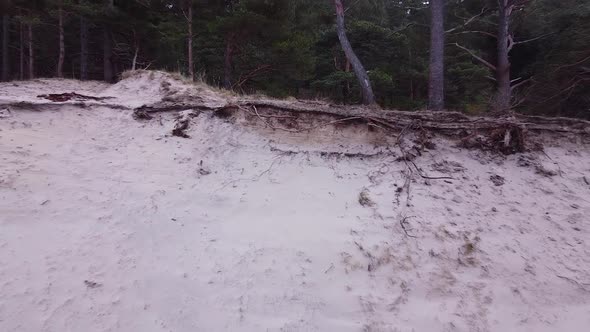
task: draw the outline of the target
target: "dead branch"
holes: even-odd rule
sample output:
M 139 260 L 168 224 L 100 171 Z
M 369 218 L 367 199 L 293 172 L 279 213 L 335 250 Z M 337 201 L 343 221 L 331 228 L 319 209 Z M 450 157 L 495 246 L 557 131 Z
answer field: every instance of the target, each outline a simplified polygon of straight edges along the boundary
M 469 31 L 464 31 L 452 33 L 454 35 L 472 33 L 477 33 L 485 35 L 497 39 L 497 35 L 496 34 L 485 31 L 479 30 L 467 30 Z
M 457 43 L 455 43 L 451 45 L 453 45 L 465 51 L 471 55 L 474 58 L 479 61 L 487 67 L 492 70 L 495 71 L 497 70 L 496 66 L 485 60 L 477 55 L 472 51 L 465 47 Z
M 513 79 L 513 83 L 515 81 L 521 80 L 521 81 L 515 84 L 510 87 L 511 90 L 514 90 L 519 87 L 533 80 L 534 78 L 535 77 L 530 77 L 530 78 L 523 80 L 521 78 L 514 80 Z
M 237 82 L 232 85 L 232 89 L 234 89 L 237 87 L 241 89 L 242 86 L 249 80 L 257 76 L 259 73 L 271 70 L 273 65 L 267 64 L 260 66 L 249 72 L 243 75 L 239 78 Z
M 573 67 L 579 65 L 588 60 L 590 60 L 590 55 L 576 62 L 569 64 L 559 66 L 552 72 L 554 73 L 564 68 Z
M 466 26 L 473 22 L 476 19 L 482 16 L 487 12 L 487 8 L 484 7 L 480 13 L 469 18 L 462 24 L 460 25 L 445 31 L 445 33 L 450 33 Z
M 556 33 L 557 32 L 552 32 L 540 36 L 525 40 L 519 41 L 515 41 L 514 44 L 516 45 L 523 44 L 534 41 L 541 39 L 548 36 Z

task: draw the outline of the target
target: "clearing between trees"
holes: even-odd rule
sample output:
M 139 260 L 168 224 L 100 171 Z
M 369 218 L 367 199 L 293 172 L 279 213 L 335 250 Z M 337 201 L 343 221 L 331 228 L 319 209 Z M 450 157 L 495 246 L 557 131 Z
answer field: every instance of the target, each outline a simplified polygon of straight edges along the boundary
M 589 122 L 564 118 L 516 117 L 491 119 L 447 112 L 402 112 L 333 105 L 323 101 L 275 100 L 260 96 L 240 96 L 185 81 L 168 73 L 140 71 L 127 74 L 118 84 L 51 79 L 0 84 L 0 298 L 0 331 L 515 331 L 579 331 L 590 324 L 590 222 L 590 177 Z

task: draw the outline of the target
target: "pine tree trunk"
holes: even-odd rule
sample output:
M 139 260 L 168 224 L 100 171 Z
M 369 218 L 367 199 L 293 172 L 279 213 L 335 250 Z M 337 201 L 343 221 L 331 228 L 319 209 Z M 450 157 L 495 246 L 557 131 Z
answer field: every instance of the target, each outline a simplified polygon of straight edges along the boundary
M 103 31 L 103 67 L 104 81 L 108 82 L 112 82 L 114 78 L 113 70 L 112 57 L 112 49 L 111 28 L 107 25 L 105 25 Z
M 29 50 L 28 59 L 28 74 L 29 79 L 33 79 L 34 77 L 34 55 L 33 38 L 33 34 L 32 23 L 28 23 L 28 36 L 27 40 L 28 44 L 28 52 Z
M 103 29 L 103 64 L 104 80 L 107 82 L 113 82 L 114 78 L 113 67 L 113 54 L 112 31 L 111 26 L 107 23 L 105 23 Z M 107 11 L 110 12 L 114 10 L 114 0 L 105 0 L 105 3 Z
M 430 63 L 429 67 L 430 71 L 429 82 L 429 109 L 439 111 L 444 109 L 444 0 L 430 0 L 431 19 L 430 54 Z
M 497 44 L 497 60 L 496 73 L 497 89 L 496 98 L 494 106 L 494 111 L 498 113 L 505 113 L 510 112 L 511 106 L 510 68 L 509 52 L 510 35 L 509 31 L 510 17 L 512 8 L 508 4 L 508 0 L 498 0 L 499 5 L 499 9 L 498 13 L 499 17 L 498 23 Z
M 224 78 L 223 85 L 226 90 L 231 90 L 232 86 L 232 66 L 233 48 L 234 36 L 231 32 L 226 39 L 226 45 L 224 57 Z
M 3 20 L 2 24 L 3 28 L 2 43 L 2 81 L 8 81 L 10 78 L 10 72 L 9 49 L 9 16 L 6 14 L 3 15 Z
M 363 104 L 368 105 L 376 104 L 375 99 L 368 75 L 361 62 L 354 52 L 346 34 L 344 18 L 344 9 L 341 0 L 334 0 L 334 3 L 336 11 L 337 31 L 339 40 L 343 50 L 348 60 L 351 64 L 361 88 L 362 98 Z
M 188 31 L 188 38 L 187 36 L 188 41 L 187 45 L 188 49 L 188 71 L 190 79 L 194 81 L 194 75 L 193 52 L 193 5 L 192 0 L 188 0 L 188 15 L 187 19 Z
M 80 80 L 88 80 L 88 24 L 86 18 L 80 16 Z
M 20 21 L 19 38 L 20 36 L 19 55 L 19 78 L 20 80 L 24 80 L 25 65 L 25 52 L 24 47 L 25 43 L 24 30 L 24 23 Z
M 59 55 L 57 67 L 57 77 L 62 78 L 63 76 L 63 69 L 65 54 L 64 31 L 63 13 L 62 0 L 59 4 L 58 15 L 58 19 L 59 41 Z

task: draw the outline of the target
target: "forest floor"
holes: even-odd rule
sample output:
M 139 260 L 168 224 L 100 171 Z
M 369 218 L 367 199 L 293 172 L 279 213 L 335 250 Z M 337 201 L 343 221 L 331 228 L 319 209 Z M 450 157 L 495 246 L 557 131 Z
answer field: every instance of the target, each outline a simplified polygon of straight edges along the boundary
M 508 155 L 458 148 L 455 141 L 439 136 L 410 163 L 400 158 L 401 152 L 391 141 L 360 125 L 324 126 L 305 132 L 276 130 L 244 118 L 217 116 L 212 113 L 162 112 L 150 120 L 133 119 L 133 108 L 158 101 L 172 89 L 183 89 L 182 82 L 164 82 L 168 77 L 160 73 L 132 75 L 117 84 L 50 79 L 0 84 L 0 331 L 36 332 L 97 331 L 572 331 L 581 331 L 590 325 L 590 151 L 583 139 L 544 140 L 544 151 Z M 214 105 L 233 97 L 202 86 L 190 88 L 201 101 Z M 68 92 L 108 99 L 51 102 L 37 95 Z M 188 119 L 187 138 L 170 135 L 180 118 Z

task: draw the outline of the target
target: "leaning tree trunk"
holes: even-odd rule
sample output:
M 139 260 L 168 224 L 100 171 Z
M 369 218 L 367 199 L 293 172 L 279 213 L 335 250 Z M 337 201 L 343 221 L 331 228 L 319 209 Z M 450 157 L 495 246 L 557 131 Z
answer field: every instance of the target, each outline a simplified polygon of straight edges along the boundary
M 508 0 L 498 0 L 499 5 L 499 9 L 498 13 L 499 17 L 498 23 L 497 44 L 497 60 L 496 71 L 497 91 L 494 106 L 494 111 L 500 113 L 506 113 L 510 112 L 511 107 L 510 66 L 509 53 L 511 45 L 511 38 L 509 30 L 509 22 L 512 9 L 512 6 L 509 6 Z
M 65 54 L 64 32 L 63 11 L 63 4 L 61 0 L 59 4 L 58 15 L 58 20 L 59 42 L 59 55 L 57 67 L 57 77 L 62 78 L 63 76 L 63 69 Z
M 10 72 L 9 49 L 9 17 L 6 13 L 3 16 L 3 22 L 2 49 L 2 81 L 8 81 L 10 77 Z
M 82 15 L 80 18 L 80 80 L 88 80 L 88 24 L 86 19 Z
M 188 72 L 191 80 L 194 80 L 194 75 L 193 52 L 193 5 L 192 0 L 188 0 L 188 13 L 187 17 L 188 33 L 187 39 L 188 57 Z
M 229 33 L 226 39 L 226 44 L 224 56 L 224 78 L 223 85 L 226 90 L 231 90 L 232 86 L 232 66 L 233 66 L 232 62 L 234 46 L 234 38 L 235 38 L 233 33 Z
M 368 105 L 376 104 L 374 95 L 369 78 L 365 69 L 358 57 L 356 55 L 347 37 L 345 27 L 343 6 L 341 0 L 334 0 L 336 12 L 337 31 L 339 40 L 342 48 L 348 60 L 351 64 L 356 77 L 361 87 L 362 98 L 363 104 Z
M 28 59 L 28 74 L 29 79 L 33 79 L 34 77 L 34 55 L 33 38 L 33 34 L 32 23 L 28 23 L 28 36 L 27 40 L 28 44 L 28 52 L 29 50 Z
M 439 111 L 444 110 L 444 23 L 444 0 L 430 0 L 431 19 L 430 54 L 430 62 L 429 67 L 430 71 L 429 82 L 429 109 Z

